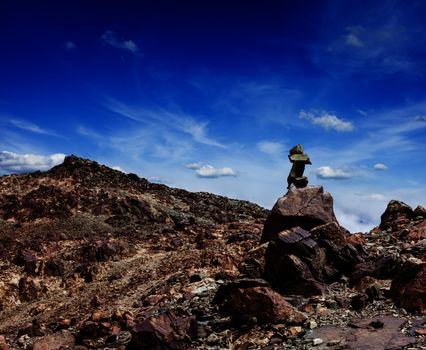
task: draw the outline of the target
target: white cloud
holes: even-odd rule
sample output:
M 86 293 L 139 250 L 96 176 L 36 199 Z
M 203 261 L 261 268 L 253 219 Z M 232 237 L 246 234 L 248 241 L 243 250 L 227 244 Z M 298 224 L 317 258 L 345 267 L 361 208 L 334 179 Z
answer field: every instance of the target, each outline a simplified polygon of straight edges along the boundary
M 150 176 L 152 177 L 148 177 L 148 181 L 153 182 L 151 183 L 161 184 L 169 186 L 173 186 L 173 184 L 165 180 L 158 176 Z
M 2 151 L 0 154 L 0 169 L 7 172 L 23 172 L 39 170 L 47 170 L 56 165 L 62 163 L 66 155 L 61 153 L 54 154 L 47 156 L 28 154 L 19 154 L 11 152 L 6 151 Z
M 313 113 L 302 110 L 299 113 L 299 119 L 305 119 L 311 122 L 312 124 L 320 126 L 327 130 L 331 129 L 335 130 L 339 132 L 348 132 L 354 129 L 353 123 L 349 121 L 345 121 L 341 119 L 334 114 L 327 112 L 323 112 L 317 116 Z
M 385 201 L 386 197 L 382 194 L 378 193 L 356 193 L 354 194 L 360 197 L 369 201 Z
M 196 173 L 198 177 L 205 178 L 215 178 L 227 176 L 233 176 L 233 177 L 237 176 L 237 172 L 231 168 L 227 167 L 220 168 L 216 168 L 210 165 L 205 165 L 200 168 L 195 170 Z
M 387 170 L 388 168 L 385 164 L 381 163 L 376 163 L 373 168 L 375 169 L 373 170 L 384 171 L 382 170 Z
M 191 163 L 185 164 L 185 167 L 189 169 L 194 170 L 197 176 L 201 178 L 215 178 L 229 176 L 237 176 L 238 174 L 235 170 L 229 167 L 217 168 L 214 167 L 210 165 L 204 165 L 200 162 L 193 162 L 195 163 Z
M 204 165 L 200 162 L 193 162 L 195 163 L 191 163 L 185 164 L 185 166 L 186 168 L 195 170 L 199 169 Z
M 279 156 L 283 154 L 285 150 L 283 143 L 277 142 L 268 141 L 264 140 L 266 141 L 261 141 L 257 143 L 257 148 L 262 152 L 272 156 Z
M 352 171 L 348 169 L 340 168 L 334 168 L 327 166 L 323 166 L 318 168 L 313 171 L 319 179 L 348 179 L 352 177 L 359 176 L 359 173 L 355 171 Z
M 124 170 L 119 166 L 113 166 L 112 169 L 115 170 L 119 171 L 124 173 Z
M 112 30 L 107 30 L 101 37 L 104 42 L 108 45 L 112 47 L 129 51 L 133 53 L 139 53 L 139 48 L 134 41 L 130 40 L 118 39 L 115 33 L 116 32 L 110 31 Z
M 75 43 L 71 41 L 67 41 L 64 46 L 66 47 L 64 48 L 68 51 L 74 51 L 76 49 L 76 45 Z
M 368 195 L 367 194 L 366 199 L 373 201 L 384 201 L 386 197 L 384 195 L 377 193 L 373 193 Z

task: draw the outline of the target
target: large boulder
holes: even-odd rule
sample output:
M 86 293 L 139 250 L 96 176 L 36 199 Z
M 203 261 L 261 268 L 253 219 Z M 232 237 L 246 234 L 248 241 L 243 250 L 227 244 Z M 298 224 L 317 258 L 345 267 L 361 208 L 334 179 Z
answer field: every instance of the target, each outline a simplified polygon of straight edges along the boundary
M 419 311 L 422 313 L 426 313 L 426 262 L 416 258 L 410 258 L 405 263 L 400 272 L 392 282 L 391 287 L 391 294 L 393 299 L 402 307 L 411 311 Z
M 271 284 L 281 292 L 285 294 L 301 294 L 306 296 L 322 294 L 324 287 L 324 283 L 328 276 L 334 274 L 334 271 L 328 271 L 326 263 L 326 259 L 325 250 L 318 245 L 315 241 L 311 239 L 311 234 L 299 227 L 296 227 L 279 233 L 277 238 L 269 244 L 265 254 L 265 277 Z
M 220 304 L 222 313 L 230 316 L 234 324 L 252 324 L 253 322 L 261 324 L 274 323 L 301 324 L 306 320 L 306 316 L 295 308 L 281 295 L 270 288 L 266 282 L 258 279 L 248 280 L 250 279 L 243 279 L 241 280 L 229 283 L 220 287 L 214 299 L 214 303 Z
M 326 284 L 339 280 L 342 274 L 350 275 L 356 265 L 364 261 L 366 254 L 361 244 L 352 245 L 349 232 L 338 224 L 333 209 L 333 199 L 331 195 L 324 191 L 322 187 L 309 187 L 300 189 L 291 188 L 286 195 L 278 200 L 265 224 L 262 237 L 262 242 L 269 242 L 265 255 L 265 277 L 275 289 L 284 294 L 300 294 L 306 296 L 322 294 Z
M 379 226 L 380 229 L 383 230 L 391 229 L 395 231 L 399 226 L 407 223 L 414 218 L 415 214 L 412 208 L 406 204 L 400 201 L 395 200 L 391 200 L 388 204 L 386 210 L 381 216 L 381 222 Z
M 127 349 L 149 349 L 156 350 L 169 349 L 182 350 L 191 348 L 189 344 L 192 337 L 195 336 L 195 316 L 177 316 L 173 311 L 167 311 L 155 316 L 150 317 L 135 325 L 132 330 L 132 341 L 128 344 Z
M 279 232 L 298 226 L 306 230 L 310 230 L 314 227 L 328 223 L 337 221 L 333 209 L 333 198 L 328 192 L 324 192 L 323 187 L 290 188 L 286 195 L 278 199 L 271 212 L 265 224 L 261 239 L 261 243 L 275 239 Z

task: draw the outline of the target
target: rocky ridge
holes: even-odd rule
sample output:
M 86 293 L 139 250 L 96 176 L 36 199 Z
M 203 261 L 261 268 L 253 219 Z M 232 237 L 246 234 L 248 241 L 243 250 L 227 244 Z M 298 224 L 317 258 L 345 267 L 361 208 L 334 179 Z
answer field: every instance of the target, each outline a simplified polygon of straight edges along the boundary
M 425 346 L 425 268 L 426 210 L 420 206 L 413 210 L 402 202 L 391 201 L 381 219 L 381 224 L 369 233 L 352 235 L 338 224 L 334 214 L 332 197 L 320 187 L 292 188 L 279 200 L 270 212 L 254 204 L 205 193 L 193 193 L 149 182 L 133 174 L 126 174 L 71 155 L 60 165 L 48 171 L 0 177 L 0 349 L 91 349 L 312 349 L 420 349 Z

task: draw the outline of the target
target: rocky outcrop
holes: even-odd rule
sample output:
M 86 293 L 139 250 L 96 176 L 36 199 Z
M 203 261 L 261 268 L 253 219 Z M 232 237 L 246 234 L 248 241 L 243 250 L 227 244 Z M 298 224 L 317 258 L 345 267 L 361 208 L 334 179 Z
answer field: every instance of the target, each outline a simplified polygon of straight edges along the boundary
M 276 238 L 279 232 L 298 226 L 306 230 L 309 230 L 317 226 L 337 221 L 333 209 L 333 198 L 328 192 L 324 192 L 323 187 L 307 187 L 299 189 L 292 188 L 282 197 L 278 199 L 266 221 L 262 235 L 261 242 L 265 242 L 270 241 Z
M 246 349 L 266 349 L 283 348 L 294 350 L 326 345 L 330 348 L 340 347 L 318 333 L 316 340 L 309 337 L 317 329 L 332 324 L 345 334 L 341 347 L 359 344 L 353 335 L 369 338 L 369 333 L 397 345 L 400 339 L 422 346 L 425 321 L 414 313 L 424 312 L 424 262 L 426 241 L 423 237 L 425 210 L 421 206 L 411 211 L 404 206 L 393 204 L 384 218 L 385 229 L 378 228 L 366 235 L 350 235 L 335 219 L 331 196 L 321 188 L 292 189 L 278 201 L 272 213 L 254 204 L 205 193 L 193 193 L 149 182 L 133 174 L 125 174 L 91 161 L 72 156 L 50 171 L 0 177 L 0 349 L 62 348 L 167 349 L 223 348 Z M 401 330 L 378 318 L 390 314 L 411 322 Z M 373 317 L 368 325 L 350 326 L 352 320 L 361 314 L 367 319 Z
M 223 314 L 230 317 L 235 325 L 246 324 L 265 324 L 270 323 L 274 324 L 282 322 L 289 324 L 301 324 L 306 320 L 306 316 L 291 305 L 284 297 L 273 290 L 269 287 L 267 282 L 259 279 L 252 280 L 248 279 L 241 280 L 229 283 L 220 287 L 214 298 L 213 302 L 221 305 L 221 309 Z
M 348 274 L 352 272 L 355 265 L 362 262 L 365 252 L 360 244 L 356 247 L 350 243 L 349 233 L 338 224 L 333 211 L 333 199 L 329 193 L 324 193 L 322 187 L 316 188 L 290 189 L 286 195 L 278 200 L 265 224 L 262 240 L 270 241 L 265 256 L 265 278 L 279 291 L 286 294 L 300 294 L 307 296 L 321 294 L 324 290 L 326 285 L 339 279 L 342 274 Z
M 392 282 L 391 289 L 391 295 L 397 303 L 406 309 L 412 311 L 417 311 L 421 313 L 426 313 L 426 262 L 415 258 L 411 258 L 406 261 L 399 273 Z
M 395 231 L 398 226 L 403 225 L 407 223 L 414 218 L 414 212 L 412 208 L 406 204 L 400 201 L 392 200 L 388 203 L 386 210 L 381 216 L 381 222 L 379 228 L 383 230 L 391 229 Z
M 195 317 L 178 317 L 172 312 L 165 312 L 155 316 L 153 316 L 135 325 L 132 330 L 132 339 L 126 349 L 154 349 L 191 349 L 189 343 L 195 332 Z

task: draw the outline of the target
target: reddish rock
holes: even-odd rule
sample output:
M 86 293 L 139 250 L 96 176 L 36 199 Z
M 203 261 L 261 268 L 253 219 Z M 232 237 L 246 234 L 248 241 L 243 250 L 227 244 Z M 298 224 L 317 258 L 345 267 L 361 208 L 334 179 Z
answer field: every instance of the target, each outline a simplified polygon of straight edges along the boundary
M 404 203 L 400 201 L 395 200 L 391 200 L 388 204 L 386 210 L 381 216 L 381 222 L 379 226 L 380 229 L 385 230 L 390 228 L 394 230 L 400 225 L 408 222 L 414 218 L 414 213 L 411 207 Z
M 4 337 L 2 336 L 0 336 L 0 350 L 9 350 L 9 347 Z
M 418 205 L 414 210 L 414 213 L 415 217 L 419 217 L 426 218 L 426 208 L 425 208 L 422 206 Z
M 375 259 L 371 259 L 364 262 L 358 264 L 354 267 L 354 271 L 351 275 L 351 282 L 356 285 L 360 280 L 366 276 L 370 276 L 379 279 L 394 279 L 399 272 L 401 268 L 401 259 L 396 256 L 389 255 L 385 256 L 380 256 Z
M 282 293 L 287 294 L 301 294 L 306 296 L 322 294 L 324 287 L 324 279 L 322 274 L 326 272 L 325 257 L 325 252 L 316 242 L 309 238 L 311 236 L 306 230 L 304 236 L 299 234 L 293 230 L 293 235 L 290 229 L 279 234 L 279 238 L 269 244 L 265 256 L 265 275 L 267 280 Z M 296 240 L 293 243 L 289 243 L 290 240 Z M 317 279 L 315 278 L 314 273 L 316 274 Z
M 298 226 L 306 230 L 310 230 L 317 226 L 331 222 L 336 222 L 336 218 L 333 209 L 333 198 L 328 192 L 324 192 L 323 187 L 305 187 L 307 188 L 290 189 L 285 196 L 278 199 L 271 212 L 265 224 L 261 239 L 262 243 L 275 239 L 279 232 Z
M 409 229 L 408 233 L 406 236 L 405 240 L 409 242 L 413 241 L 417 242 L 421 240 L 426 239 L 426 218 L 425 220 Z
M 339 349 L 352 350 L 368 349 L 369 350 L 387 350 L 402 349 L 408 346 L 416 343 L 416 339 L 405 335 L 400 331 L 406 321 L 390 316 L 374 318 L 354 320 L 350 322 L 349 327 L 333 326 L 327 326 L 316 328 L 310 336 L 309 334 L 309 339 L 319 338 L 323 340 L 323 344 L 315 348 L 322 350 L 333 348 Z M 333 343 L 336 347 L 331 346 Z
M 366 242 L 365 238 L 363 233 L 354 233 L 356 234 L 351 234 L 346 237 L 347 242 L 355 246 L 363 246 Z
M 426 262 L 420 260 L 415 258 L 411 258 L 405 263 L 400 272 L 392 282 L 391 287 L 391 294 L 393 299 L 402 307 L 411 311 L 418 311 L 422 313 L 426 313 Z
M 224 307 L 225 313 L 230 315 L 236 324 L 245 323 L 251 323 L 255 321 L 262 324 L 269 323 L 278 323 L 282 322 L 290 324 L 301 324 L 306 320 L 306 316 L 300 312 L 287 302 L 284 297 L 279 294 L 268 287 L 253 287 L 249 288 L 234 288 L 227 297 Z
M 196 331 L 194 316 L 178 317 L 172 312 L 168 311 L 161 314 L 149 318 L 137 324 L 132 328 L 132 339 L 127 348 L 132 349 L 189 349 L 190 347 L 188 343 Z
M 73 349 L 75 344 L 75 338 L 69 331 L 64 331 L 48 335 L 34 341 L 32 349 L 35 350 L 50 350 L 69 349 Z

